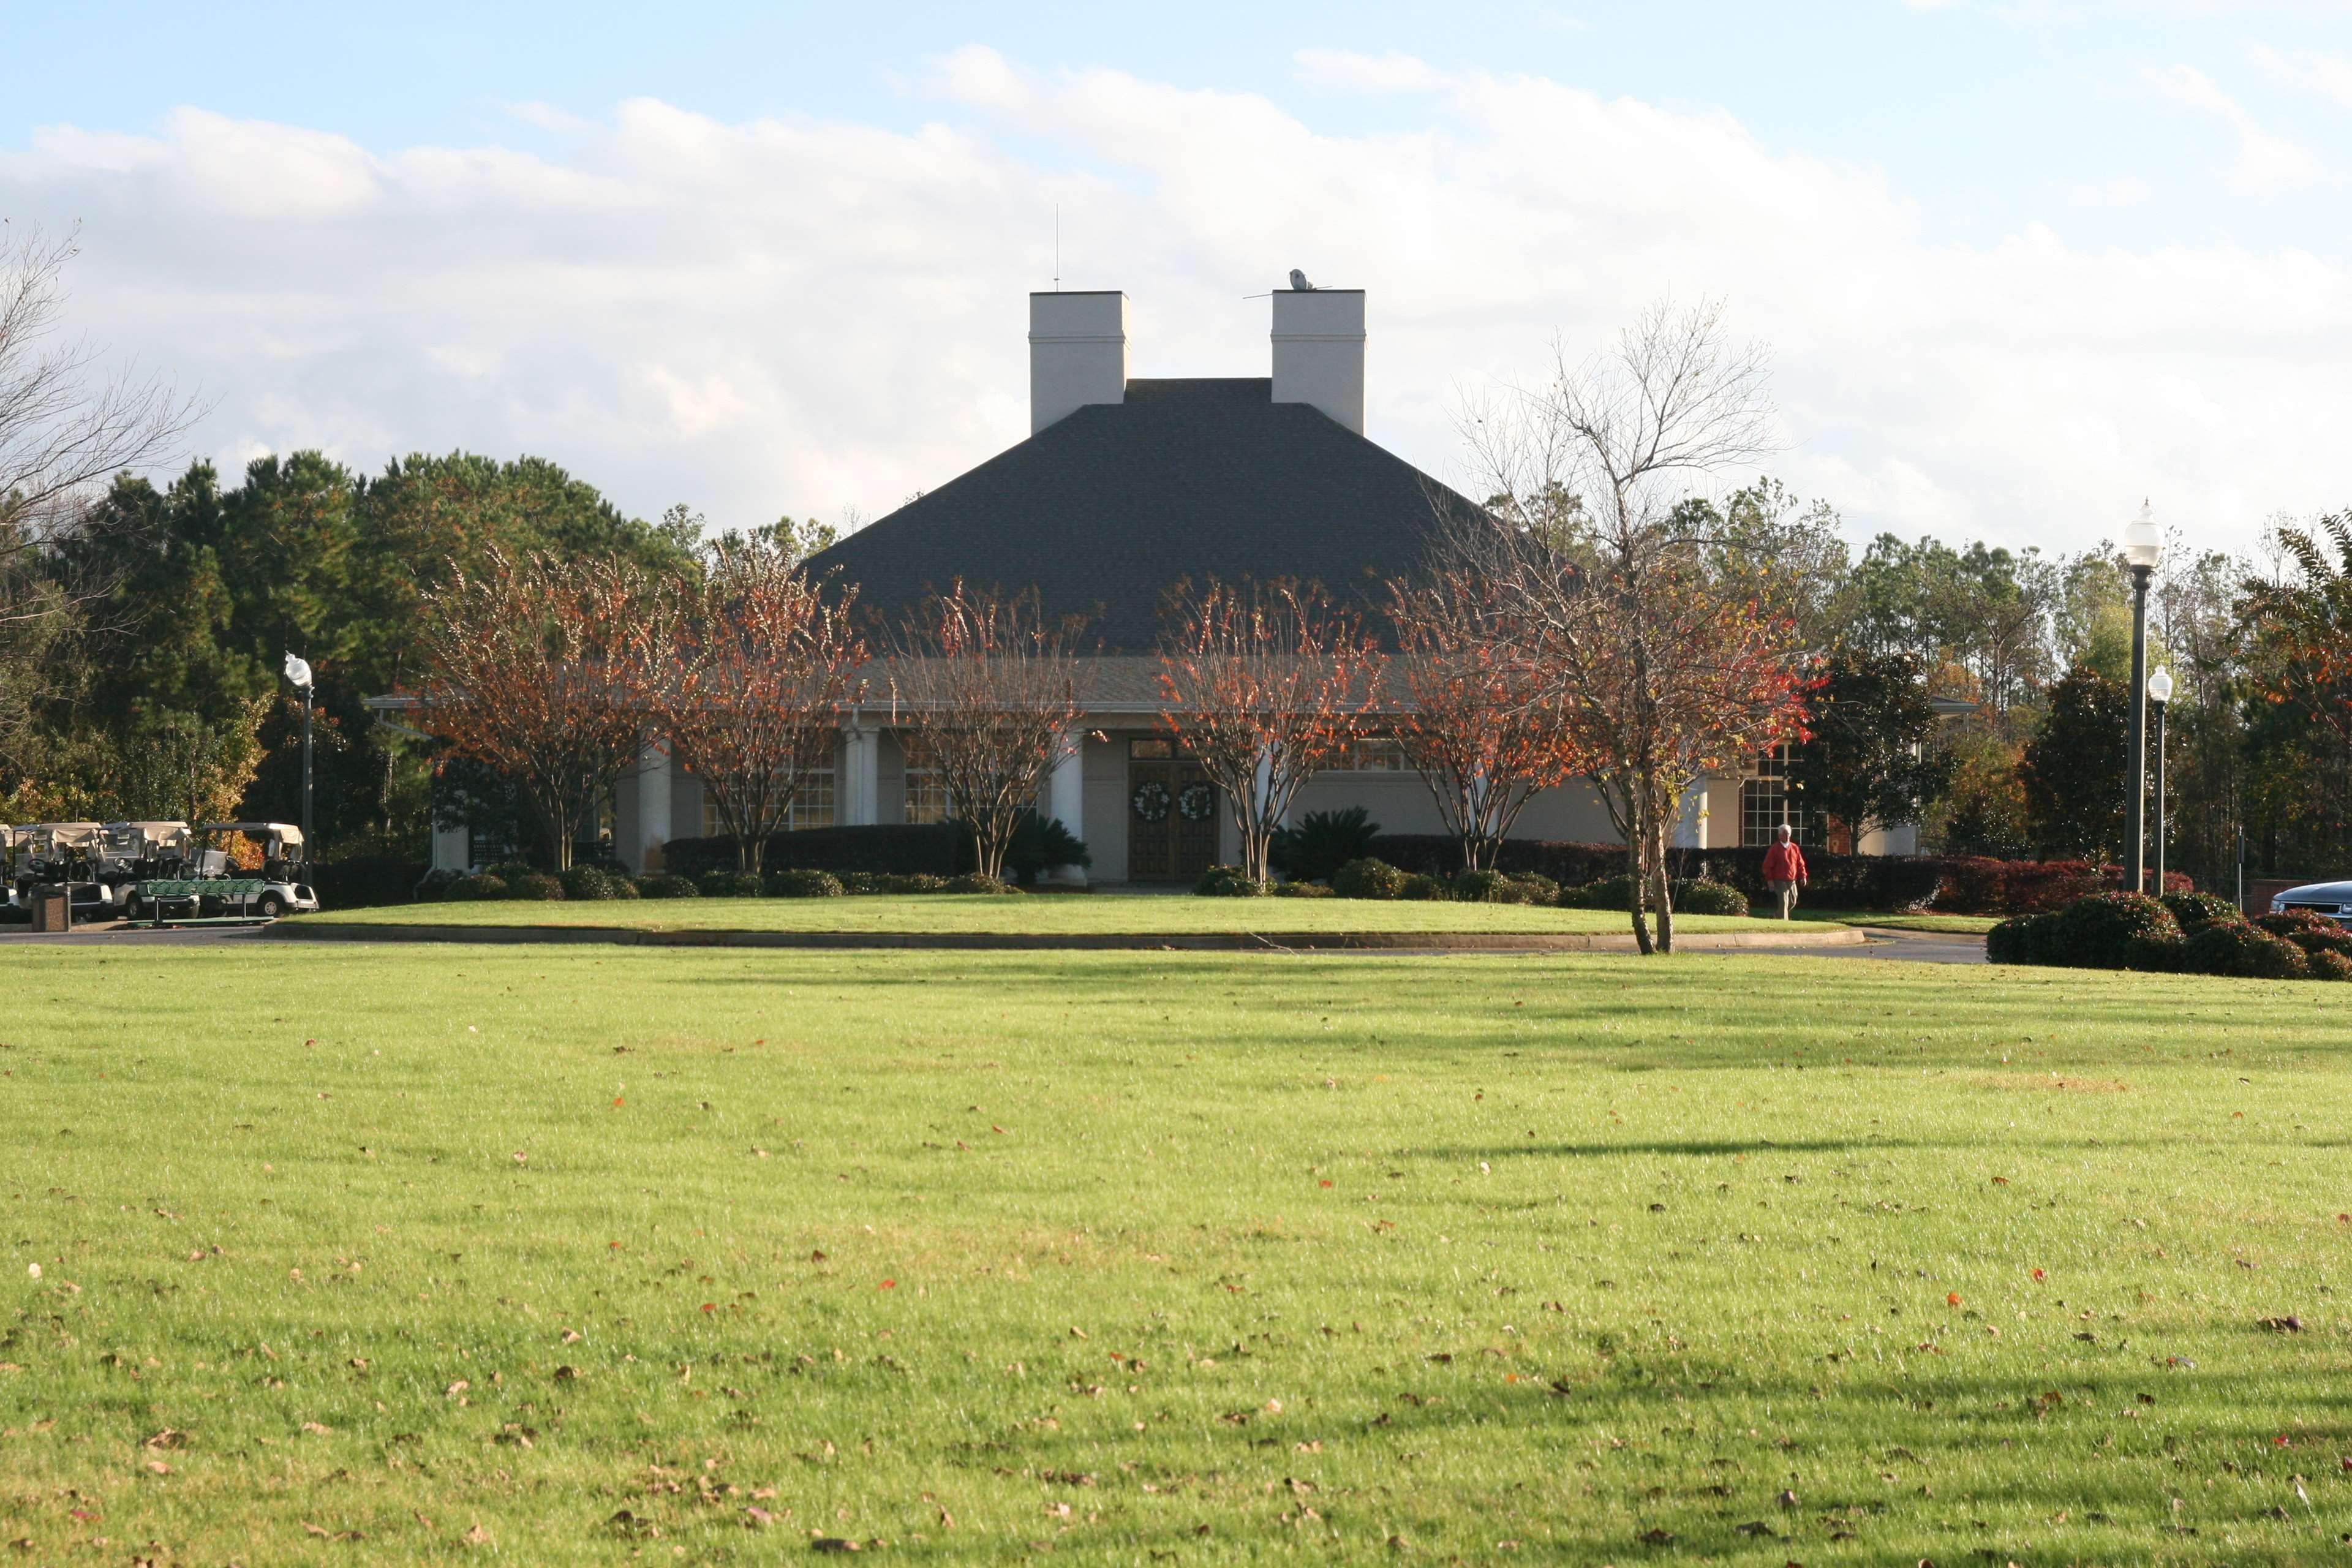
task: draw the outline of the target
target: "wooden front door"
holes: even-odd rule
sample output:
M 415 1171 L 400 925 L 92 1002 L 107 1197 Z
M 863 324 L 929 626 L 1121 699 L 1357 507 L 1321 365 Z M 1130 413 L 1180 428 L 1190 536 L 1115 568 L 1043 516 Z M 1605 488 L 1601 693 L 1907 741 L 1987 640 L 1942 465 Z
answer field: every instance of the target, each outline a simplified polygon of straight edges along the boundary
M 1129 742 L 1128 811 L 1129 879 L 1134 881 L 1193 881 L 1214 863 L 1219 838 L 1220 798 L 1197 763 L 1178 753 L 1171 741 L 1139 740 Z

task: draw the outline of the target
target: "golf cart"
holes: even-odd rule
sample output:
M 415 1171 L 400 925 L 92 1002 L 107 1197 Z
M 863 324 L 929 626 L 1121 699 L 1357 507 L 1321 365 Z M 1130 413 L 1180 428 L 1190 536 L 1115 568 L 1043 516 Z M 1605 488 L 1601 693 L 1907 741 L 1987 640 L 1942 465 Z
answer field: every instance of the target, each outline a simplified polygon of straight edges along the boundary
M 180 828 L 186 837 L 172 875 L 149 877 L 131 884 L 127 904 L 133 919 L 152 919 L 156 923 L 201 919 L 275 919 L 291 912 L 317 910 L 320 902 L 304 878 L 305 844 L 300 829 L 286 823 L 203 823 L 191 829 L 178 824 L 147 825 Z M 259 867 L 237 868 L 228 848 L 208 847 L 212 837 L 240 835 L 261 850 Z
M 36 888 L 63 886 L 67 890 L 70 918 L 75 921 L 110 921 L 120 916 L 118 884 L 128 880 L 110 843 L 104 824 L 82 822 L 43 824 L 10 830 L 7 899 L 12 910 L 26 911 L 10 919 L 29 919 Z

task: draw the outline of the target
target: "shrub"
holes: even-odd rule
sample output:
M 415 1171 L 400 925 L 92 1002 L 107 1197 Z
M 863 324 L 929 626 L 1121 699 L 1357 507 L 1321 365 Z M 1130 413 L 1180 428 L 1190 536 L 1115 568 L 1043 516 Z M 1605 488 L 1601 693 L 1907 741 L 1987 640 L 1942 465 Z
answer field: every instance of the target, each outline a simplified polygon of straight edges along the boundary
M 2327 917 L 2308 910 L 2296 909 L 2258 916 L 2252 922 L 2256 928 L 2294 942 L 2307 952 L 2330 952 L 2352 958 L 2352 931 Z
M 636 879 L 635 885 L 640 895 L 646 899 L 676 899 L 698 896 L 699 889 L 691 879 L 669 871 L 646 875 Z
M 2271 979 L 2298 978 L 2309 973 L 2309 963 L 2302 949 L 2284 939 L 2248 924 L 2214 923 L 2188 940 L 2182 950 L 2182 968 L 2190 973 Z
M 567 898 L 566 889 L 557 878 L 538 872 L 528 872 L 508 880 L 506 897 L 510 900 L 524 901 L 562 901 Z
M 1490 870 L 1456 873 L 1449 881 L 1450 896 L 1458 901 L 1530 905 L 1551 905 L 1560 898 L 1559 885 L 1539 873 L 1518 876 Z
M 2179 942 L 2182 931 L 2169 911 L 2157 900 L 2143 894 L 2118 891 L 2099 893 L 2076 900 L 2057 916 L 2053 962 L 2082 967 L 2119 969 L 2128 967 L 2140 944 L 2149 941 Z
M 1669 887 L 1674 906 L 1677 911 L 1697 915 L 1744 916 L 1749 912 L 1749 900 L 1737 888 L 1709 879 L 1674 883 Z
M 1379 825 L 1370 821 L 1367 810 L 1360 805 L 1337 811 L 1307 812 L 1297 826 L 1277 830 L 1272 840 L 1273 865 L 1295 880 L 1321 880 L 1332 878 L 1341 867 L 1366 857 L 1373 839 L 1380 834 Z
M 419 901 L 443 901 L 453 896 L 451 889 L 463 874 L 450 869 L 437 868 L 426 871 L 416 882 L 413 890 L 413 897 Z
M 951 894 L 1008 894 L 1019 891 L 1016 888 L 1000 879 L 978 873 L 967 873 L 943 880 L 938 890 Z
M 1249 879 L 1240 868 L 1229 866 L 1213 866 L 1199 879 L 1192 890 L 1196 895 L 1220 897 L 1256 897 L 1267 895 L 1270 889 L 1266 884 Z
M 2245 917 L 2236 905 L 2227 899 L 2210 893 L 2182 892 L 2164 894 L 2161 900 L 2173 916 L 2184 933 L 2191 936 L 2208 925 L 2218 923 L 2243 923 Z
M 697 882 L 701 895 L 707 897 L 758 897 L 761 890 L 761 878 L 753 873 L 737 871 L 709 871 L 698 878 Z
M 888 894 L 918 894 L 937 893 L 948 890 L 949 879 L 922 873 L 875 875 L 871 879 L 871 891 Z
M 1385 861 L 1369 858 L 1358 858 L 1340 866 L 1331 876 L 1331 886 L 1336 895 L 1357 899 L 1394 900 L 1402 897 L 1406 874 Z
M 2019 916 L 2001 921 L 1988 931 L 1986 939 L 1988 962 L 1998 963 L 2024 963 L 2036 962 L 2026 954 L 2031 944 L 2027 933 L 2032 921 L 2042 917 Z
M 508 884 L 505 879 L 488 873 L 459 875 L 449 883 L 446 897 L 452 900 L 472 901 L 504 899 L 508 892 Z
M 1396 895 L 1399 900 L 1410 901 L 1444 901 L 1449 896 L 1447 884 L 1438 877 L 1422 873 L 1409 873 L 1404 875 Z
M 575 865 L 555 875 L 566 898 L 576 900 L 607 900 L 617 897 L 613 888 L 616 879 L 609 873 L 594 866 Z
M 2352 956 L 2329 949 L 2319 949 L 2306 952 L 2306 963 L 2312 979 L 2336 981 L 2352 981 Z
M 843 896 L 846 889 L 841 880 L 830 872 L 817 869 L 788 869 L 769 874 L 765 880 L 764 889 L 766 896 L 780 898 L 827 898 Z
M 1564 888 L 1559 896 L 1559 903 L 1565 908 L 1630 910 L 1630 878 L 1622 875 L 1612 878 L 1604 878 Z
M 1330 887 L 1322 883 L 1305 881 L 1286 881 L 1274 884 L 1271 890 L 1274 896 L 1286 898 L 1328 898 L 1336 896 Z
M 1040 875 L 1066 867 L 1087 868 L 1093 864 L 1091 856 L 1084 843 L 1057 818 L 1045 816 L 1033 809 L 1024 809 L 1019 816 L 1004 857 L 1004 868 L 1018 884 L 1033 884 Z

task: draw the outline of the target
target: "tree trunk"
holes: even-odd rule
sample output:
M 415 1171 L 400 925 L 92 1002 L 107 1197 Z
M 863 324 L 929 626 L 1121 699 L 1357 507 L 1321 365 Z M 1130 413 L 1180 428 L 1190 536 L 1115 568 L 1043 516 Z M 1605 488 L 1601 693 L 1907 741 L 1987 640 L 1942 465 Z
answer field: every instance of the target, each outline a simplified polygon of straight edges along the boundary
M 1654 951 L 1650 929 L 1644 913 L 1647 874 L 1648 807 L 1645 790 L 1636 782 L 1630 782 L 1626 794 L 1632 810 L 1626 847 L 1629 878 L 1629 909 L 1633 930 L 1640 954 L 1649 956 Z
M 1665 953 L 1673 952 L 1674 931 L 1668 856 L 1666 847 L 1668 817 L 1662 813 L 1656 814 L 1653 832 L 1652 857 L 1654 863 L 1654 906 L 1656 910 L 1659 951 Z

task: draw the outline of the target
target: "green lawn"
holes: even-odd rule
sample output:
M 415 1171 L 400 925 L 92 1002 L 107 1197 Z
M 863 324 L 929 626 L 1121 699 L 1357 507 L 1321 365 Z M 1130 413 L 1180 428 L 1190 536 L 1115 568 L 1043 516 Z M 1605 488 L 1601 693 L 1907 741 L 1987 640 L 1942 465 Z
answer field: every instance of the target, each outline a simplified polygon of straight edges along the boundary
M 13 1005 L 0 1045 L 0 1537 L 39 1563 L 768 1563 L 807 1555 L 813 1531 L 911 1563 L 1550 1562 L 1853 1564 L 2336 1562 L 2352 1519 L 2347 1115 L 2352 1115 L 2352 987 L 1768 956 L 1435 958 L 370 947 L 69 948 L 22 943 L 5 952 Z
M 1624 912 L 1565 910 L 1513 905 L 1320 899 L 1228 899 L 1168 894 L 856 896 L 826 899 L 704 899 L 532 903 L 507 901 L 412 904 L 302 916 L 307 923 L 483 925 L 591 925 L 647 930 L 746 930 L 792 931 L 1101 933 L 1414 931 L 1468 932 L 1631 932 Z M 1677 916 L 1677 929 L 1694 932 L 1782 929 L 1780 921 L 1749 918 Z

